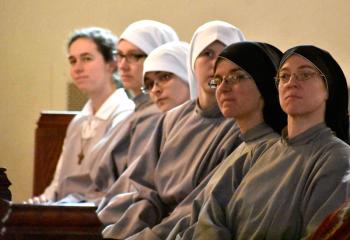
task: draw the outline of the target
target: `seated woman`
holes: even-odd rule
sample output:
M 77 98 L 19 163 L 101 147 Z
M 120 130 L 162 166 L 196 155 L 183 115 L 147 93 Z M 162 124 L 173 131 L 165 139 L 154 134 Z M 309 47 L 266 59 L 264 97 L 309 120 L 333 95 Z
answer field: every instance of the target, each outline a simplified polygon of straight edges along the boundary
M 86 28 L 75 31 L 70 37 L 67 44 L 68 58 L 71 66 L 70 70 L 70 74 L 74 82 L 78 89 L 89 96 L 89 100 L 80 113 L 76 115 L 69 125 L 67 131 L 61 155 L 58 162 L 55 173 L 54 178 L 51 183 L 40 196 L 28 200 L 29 203 L 36 203 L 56 200 L 59 193 L 59 186 L 66 178 L 82 172 L 90 171 L 94 159 L 87 158 L 96 143 L 105 136 L 112 125 L 116 125 L 130 115 L 134 109 L 134 103 L 128 97 L 123 89 L 116 89 L 114 82 L 114 75 L 117 69 L 116 54 L 116 42 L 117 38 L 108 30 L 100 28 Z
M 246 162 L 247 169 L 240 183 L 230 198 L 228 204 L 224 206 L 220 204 L 217 194 L 212 194 L 200 213 L 198 223 L 193 235 L 194 239 L 300 239 L 308 235 L 329 213 L 333 211 L 349 198 L 347 191 L 349 183 L 343 179 L 348 174 L 350 153 L 348 130 L 348 96 L 346 79 L 340 67 L 328 52 L 313 46 L 297 46 L 286 51 L 282 58 L 276 79 L 281 107 L 288 114 L 287 125 L 280 140 L 271 144 L 266 150 L 255 154 Z
M 225 119 L 218 108 L 215 96 L 215 90 L 208 87 L 208 81 L 212 78 L 214 64 L 218 55 L 226 45 L 244 40 L 243 34 L 235 27 L 230 24 L 220 21 L 212 21 L 198 28 L 193 37 L 191 42 L 188 67 L 191 73 L 191 78 L 199 82 L 190 82 L 192 97 L 196 98 L 166 113 L 161 122 L 156 126 L 156 130 L 142 155 L 135 161 L 133 166 L 128 168 L 113 186 L 100 205 L 98 211 L 99 218 L 105 225 L 109 225 L 103 232 L 104 237 L 123 239 L 147 227 L 151 227 L 158 223 L 172 211 L 222 160 L 231 153 L 240 142 L 236 123 L 231 119 Z M 194 93 L 193 88 L 198 88 L 199 92 L 198 99 Z
M 182 104 L 190 98 L 186 60 L 188 55 L 189 48 L 189 44 L 185 42 L 169 42 L 157 48 L 153 51 L 151 53 L 145 61 L 143 73 L 143 85 L 142 90 L 150 95 L 150 97 L 162 112 L 166 112 L 175 107 Z
M 123 31 L 117 44 L 117 57 L 118 67 L 122 83 L 132 96 L 136 104 L 137 108 L 142 108 L 145 103 L 145 99 L 147 99 L 141 91 L 142 83 L 143 64 L 148 55 L 156 48 L 166 43 L 174 41 L 179 41 L 177 34 L 173 28 L 160 22 L 151 20 L 140 20 L 131 24 Z

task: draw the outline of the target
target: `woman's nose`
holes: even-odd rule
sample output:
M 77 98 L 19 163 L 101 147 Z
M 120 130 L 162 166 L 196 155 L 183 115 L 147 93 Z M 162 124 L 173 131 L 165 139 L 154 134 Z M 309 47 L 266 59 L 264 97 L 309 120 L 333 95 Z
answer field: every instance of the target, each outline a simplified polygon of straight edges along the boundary
M 78 61 L 78 62 L 75 63 L 73 67 L 73 71 L 77 73 L 79 73 L 83 71 L 83 64 L 82 63 Z
M 161 91 L 161 87 L 160 89 L 159 85 L 157 81 L 155 81 L 151 89 L 152 92 L 155 93 L 156 93 Z
M 118 69 L 126 70 L 124 69 L 129 69 L 129 64 L 126 59 L 127 58 L 122 58 L 119 62 L 118 60 L 118 65 L 117 63 Z

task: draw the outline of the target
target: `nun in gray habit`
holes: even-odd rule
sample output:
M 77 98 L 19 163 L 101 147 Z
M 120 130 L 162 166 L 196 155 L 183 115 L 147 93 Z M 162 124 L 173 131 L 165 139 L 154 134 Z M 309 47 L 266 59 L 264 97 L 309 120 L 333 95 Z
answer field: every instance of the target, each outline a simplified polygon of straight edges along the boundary
M 102 233 L 105 238 L 123 239 L 136 233 L 147 227 L 151 227 L 158 223 L 172 212 L 175 207 L 226 157 L 238 146 L 241 141 L 239 137 L 239 131 L 233 119 L 225 119 L 217 105 L 215 98 L 215 91 L 208 88 L 208 79 L 212 77 L 213 65 L 211 65 L 211 70 L 202 82 L 190 82 L 191 96 L 194 99 L 166 113 L 161 123 L 157 125 L 154 134 L 145 148 L 145 152 L 132 164 L 114 184 L 98 208 L 98 215 L 101 221 L 107 226 Z M 195 60 L 200 56 L 213 62 L 219 53 L 210 46 L 223 46 L 244 40 L 244 37 L 240 30 L 230 24 L 220 21 L 212 21 L 200 27 L 195 33 L 190 45 L 190 54 L 188 64 L 192 78 L 196 80 L 194 73 Z M 212 104 L 208 107 L 203 107 L 204 100 L 210 100 Z M 206 89 L 202 89 L 206 80 Z
M 348 130 L 348 96 L 346 79 L 340 67 L 328 52 L 313 46 L 298 46 L 288 50 L 284 55 L 281 61 L 277 77 L 277 82 L 281 106 L 288 116 L 288 126 L 283 130 L 281 139 L 268 147 L 266 151 L 259 152 L 248 159 L 246 164 L 251 166 L 225 206 L 219 203 L 219 196 L 212 194 L 200 213 L 198 223 L 193 235 L 193 239 L 300 239 L 309 235 L 322 220 L 349 198 L 348 191 L 349 183 L 346 179 L 349 169 L 350 152 Z
M 160 224 L 152 229 L 153 235 L 157 235 L 159 239 L 192 239 L 192 235 L 197 223 L 199 212 L 209 197 L 214 194 L 221 206 L 227 205 L 230 198 L 240 183 L 244 175 L 249 170 L 250 166 L 244 163 L 258 148 L 260 152 L 269 142 L 275 142 L 279 139 L 282 128 L 286 126 L 287 122 L 286 114 L 282 110 L 279 104 L 278 98 L 278 94 L 274 78 L 276 75 L 278 66 L 282 56 L 282 52 L 278 49 L 270 44 L 258 42 L 242 42 L 233 44 L 225 48 L 220 55 L 216 63 L 216 69 L 215 73 L 218 77 L 214 78 L 213 84 L 217 87 L 216 95 L 221 109 L 226 117 L 231 117 L 235 118 L 241 132 L 242 144 L 228 157 L 218 166 L 215 172 L 205 184 L 205 188 L 197 195 L 195 190 L 186 198 L 172 214 Z M 228 76 L 232 73 L 237 77 L 244 78 L 231 84 L 229 82 L 223 83 L 222 76 Z M 218 68 L 224 61 L 230 63 L 229 68 L 224 72 Z M 228 107 L 225 100 L 234 98 L 236 99 Z M 173 220 L 181 218 L 172 230 L 167 229 L 174 225 Z M 258 99 L 263 102 L 258 108 L 254 99 Z M 253 82 L 256 87 L 246 87 Z M 150 239 L 151 233 L 149 232 L 146 239 Z M 198 196 L 196 196 L 193 202 L 193 194 Z M 216 78 L 219 82 L 214 82 Z M 220 68 L 225 68 L 225 65 Z

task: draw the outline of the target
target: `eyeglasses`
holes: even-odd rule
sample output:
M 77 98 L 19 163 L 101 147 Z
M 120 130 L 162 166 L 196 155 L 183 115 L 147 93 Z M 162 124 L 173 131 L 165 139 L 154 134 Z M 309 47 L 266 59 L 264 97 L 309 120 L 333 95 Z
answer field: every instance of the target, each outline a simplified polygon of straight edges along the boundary
M 124 57 L 127 63 L 134 63 L 138 62 L 141 58 L 146 58 L 147 56 L 146 54 L 140 53 L 130 53 L 126 54 L 118 53 L 116 55 L 116 60 L 119 64 L 121 62 Z
M 325 81 L 325 75 L 315 71 L 299 71 L 301 72 L 292 73 L 288 73 L 284 72 L 278 73 L 279 74 L 275 77 L 275 81 L 277 86 L 281 83 L 281 85 L 287 84 L 291 79 L 293 75 L 295 79 L 295 80 L 299 82 L 304 82 L 312 78 L 316 75 L 318 75 L 324 79 Z M 327 84 L 327 81 L 324 82 Z
M 243 71 L 237 71 L 239 72 L 232 73 L 226 76 L 221 77 L 219 76 L 214 76 L 214 78 L 210 80 L 208 84 L 210 88 L 215 89 L 218 87 L 224 82 L 231 86 L 235 85 L 242 81 L 246 79 L 251 79 L 252 77 L 246 73 L 241 72 Z
M 148 93 L 152 90 L 154 86 L 160 87 L 164 87 L 165 84 L 174 77 L 174 74 L 170 73 L 167 73 L 163 72 L 165 73 L 160 73 L 155 79 L 145 78 L 144 84 L 145 85 L 141 87 L 142 92 L 144 93 Z

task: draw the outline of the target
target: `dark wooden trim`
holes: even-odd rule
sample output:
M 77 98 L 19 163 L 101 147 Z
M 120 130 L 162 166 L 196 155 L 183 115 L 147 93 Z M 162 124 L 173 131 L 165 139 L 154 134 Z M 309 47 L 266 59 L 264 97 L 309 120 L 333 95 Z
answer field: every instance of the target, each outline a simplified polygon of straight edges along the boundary
M 1 239 L 11 240 L 14 239 L 51 239 L 67 239 L 71 240 L 76 239 L 101 239 L 102 225 L 97 216 L 96 211 L 96 207 L 90 206 L 36 205 L 14 204 L 9 204 L 1 200 L 0 206 L 4 209 L 7 207 L 7 212 L 2 217 L 2 230 L 3 234 Z

